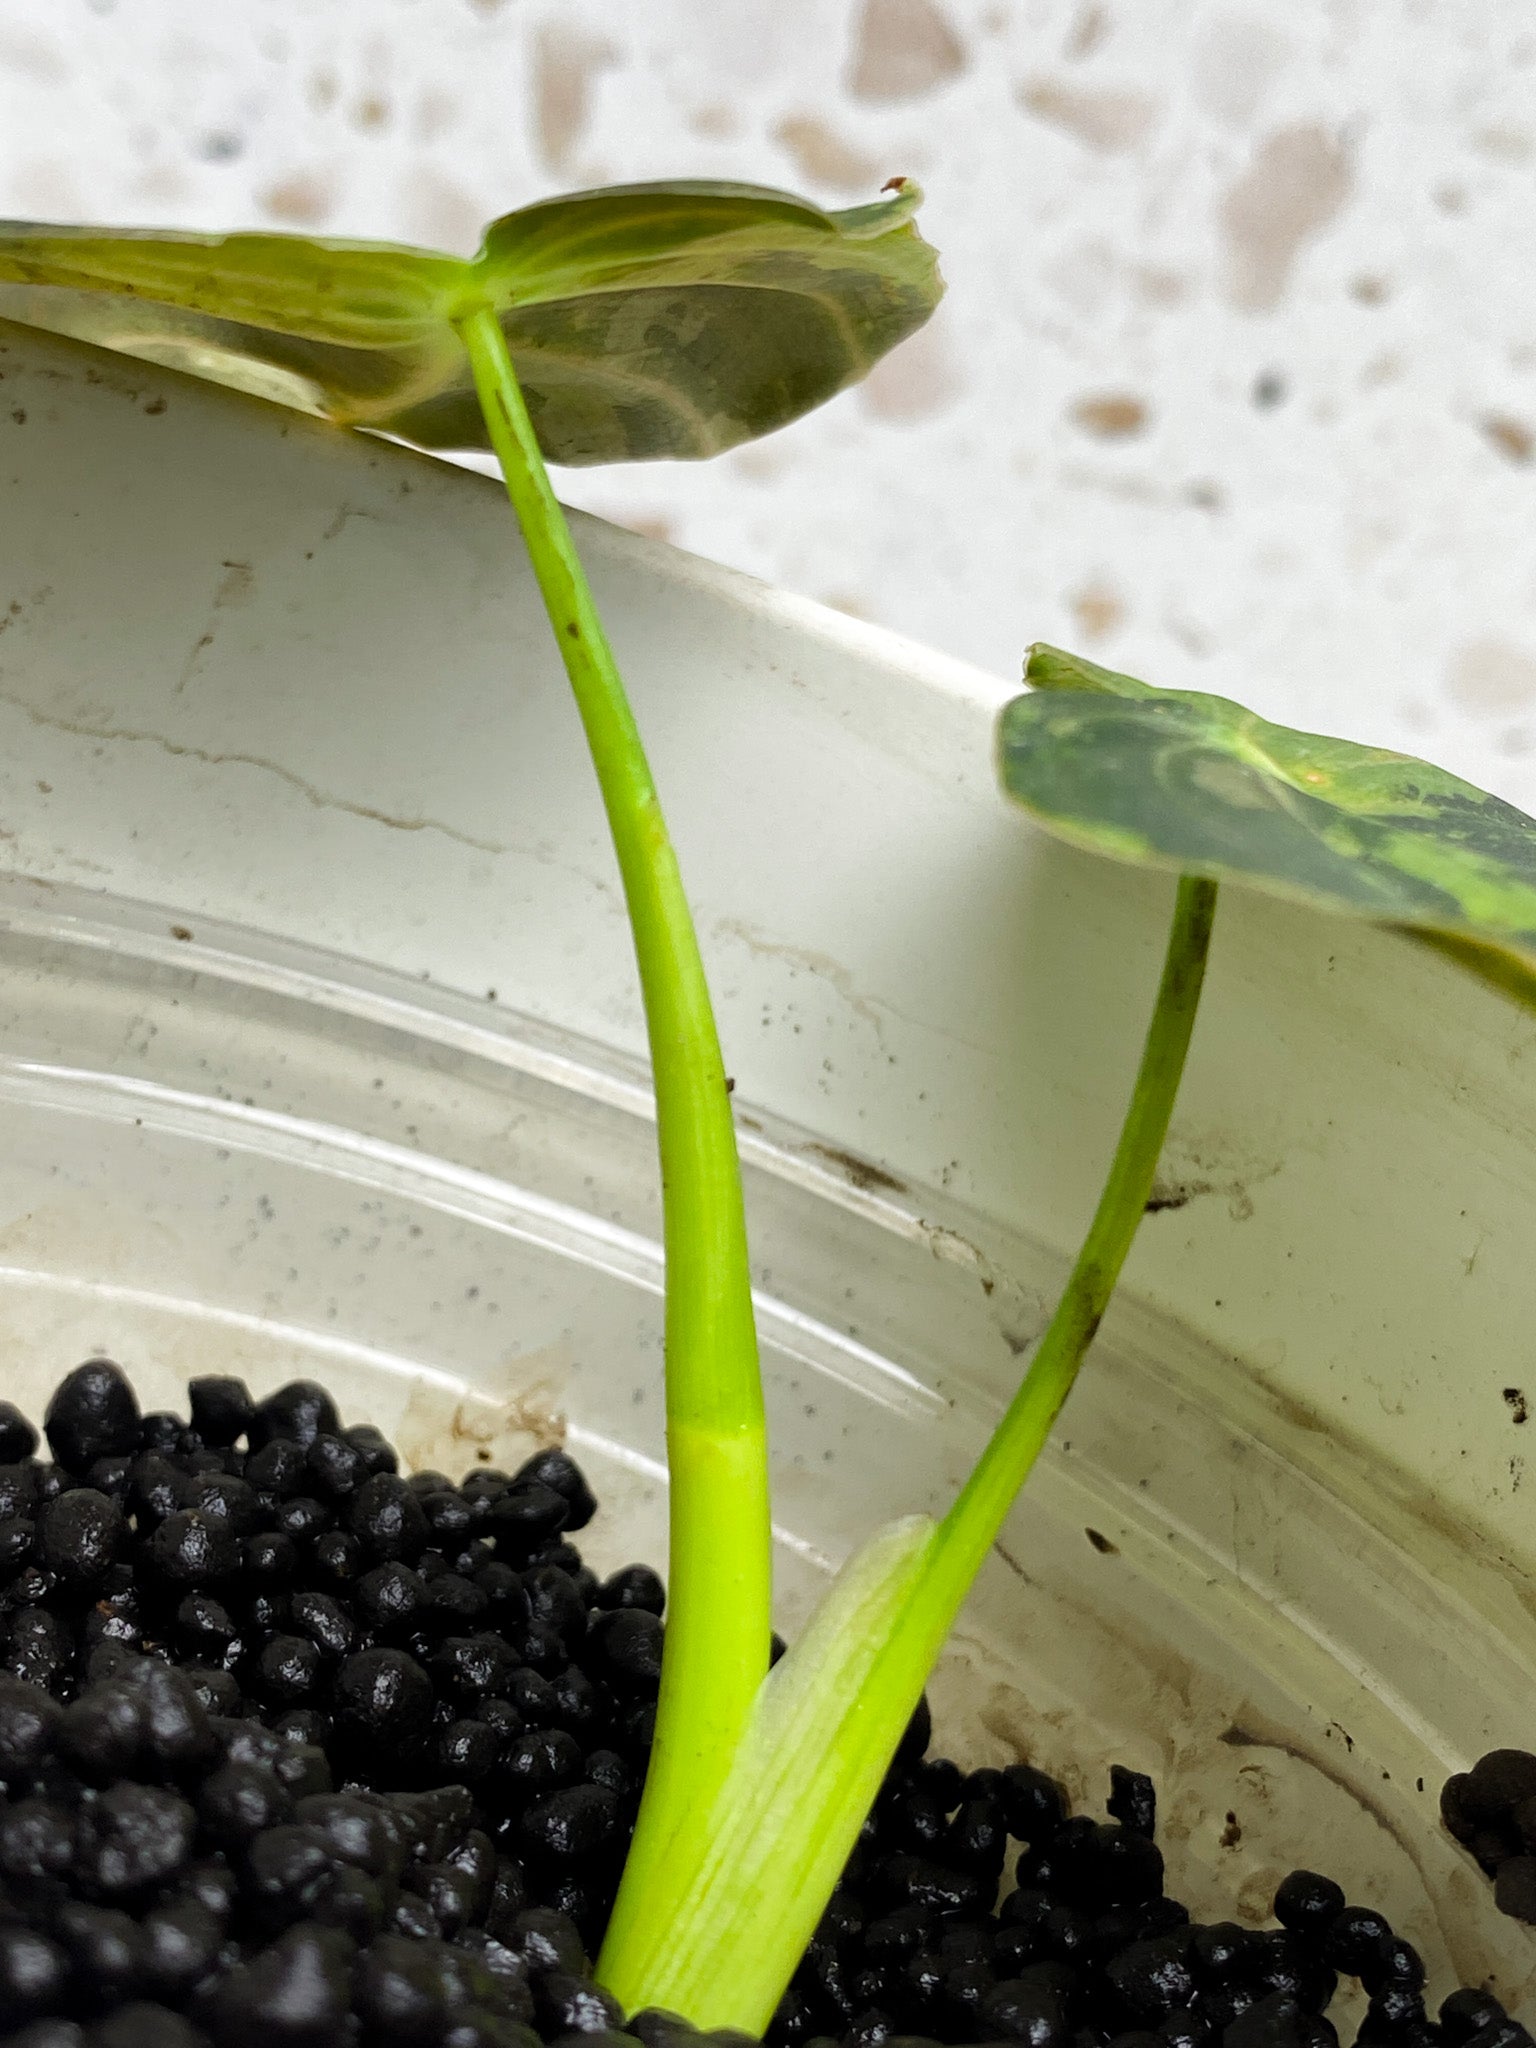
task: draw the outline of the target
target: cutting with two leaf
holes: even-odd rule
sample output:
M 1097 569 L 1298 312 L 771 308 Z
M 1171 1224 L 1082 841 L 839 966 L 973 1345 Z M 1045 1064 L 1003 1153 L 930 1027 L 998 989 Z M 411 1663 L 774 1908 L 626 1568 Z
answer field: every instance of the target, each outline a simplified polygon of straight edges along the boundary
M 495 221 L 476 257 L 270 234 L 196 235 L 16 224 L 0 225 L 0 314 L 432 450 L 493 450 L 519 522 L 593 757 L 623 878 L 649 1032 L 664 1194 L 671 1585 L 656 1733 L 640 1815 L 597 1972 L 627 2010 L 663 2007 L 704 2026 L 764 2030 L 826 1905 L 968 1590 L 1049 1433 L 1104 1312 L 1147 1202 L 1195 1022 L 1219 884 L 1230 882 L 1403 930 L 1528 1002 L 1536 996 L 1536 822 L 1427 763 L 1273 726 L 1221 697 L 1159 690 L 1042 646 L 1028 657 L 1030 692 L 1006 707 L 999 730 L 1002 786 L 1046 828 L 1079 847 L 1179 876 L 1161 980 L 1122 1132 L 1080 1255 L 1008 1409 L 947 1515 L 906 1517 L 876 1532 L 844 1567 L 804 1632 L 772 1669 L 769 1465 L 731 1100 L 693 920 L 639 732 L 546 464 L 708 456 L 784 426 L 853 383 L 926 320 L 942 292 L 933 251 L 915 231 L 916 188 L 899 180 L 872 204 L 834 214 L 775 190 L 699 183 L 634 187 L 555 198 Z

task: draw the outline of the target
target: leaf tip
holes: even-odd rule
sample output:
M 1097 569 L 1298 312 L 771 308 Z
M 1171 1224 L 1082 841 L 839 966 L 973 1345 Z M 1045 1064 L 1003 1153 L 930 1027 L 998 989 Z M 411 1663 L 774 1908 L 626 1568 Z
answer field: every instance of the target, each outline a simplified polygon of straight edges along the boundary
M 924 200 L 923 189 L 914 178 L 898 173 L 881 186 L 878 197 L 871 202 L 841 211 L 831 216 L 841 235 L 856 240 L 874 239 L 909 225 Z
M 1031 689 L 1086 692 L 1120 697 L 1145 698 L 1169 694 L 1157 691 L 1136 679 L 1040 640 L 1030 645 L 1025 654 L 1023 680 Z

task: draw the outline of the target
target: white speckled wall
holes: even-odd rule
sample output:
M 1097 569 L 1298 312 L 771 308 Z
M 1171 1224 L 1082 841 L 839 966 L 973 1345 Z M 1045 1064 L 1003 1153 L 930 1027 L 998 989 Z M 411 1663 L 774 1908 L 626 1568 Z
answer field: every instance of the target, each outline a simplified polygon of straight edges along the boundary
M 778 438 L 709 467 L 665 466 L 568 476 L 572 500 L 1009 673 L 1029 638 L 1053 637 L 1164 682 L 1229 691 L 1280 717 L 1428 753 L 1536 810 L 1536 16 L 1519 0 L 688 0 L 0 0 L 0 210 L 17 216 L 209 226 L 266 224 L 472 247 L 482 218 L 558 187 L 681 174 L 789 183 L 833 204 L 868 196 L 894 171 L 918 176 L 952 287 L 941 315 L 864 386 Z

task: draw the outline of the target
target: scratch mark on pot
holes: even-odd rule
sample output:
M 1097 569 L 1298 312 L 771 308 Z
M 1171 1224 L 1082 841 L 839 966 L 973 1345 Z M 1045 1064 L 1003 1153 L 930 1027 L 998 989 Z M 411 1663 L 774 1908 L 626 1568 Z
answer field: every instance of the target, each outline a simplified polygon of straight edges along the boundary
M 190 650 L 175 688 L 175 694 L 182 694 L 195 673 L 205 650 L 213 644 L 216 632 L 216 614 L 223 609 L 241 606 L 248 601 L 254 586 L 254 571 L 251 563 L 235 560 L 224 560 L 221 564 L 222 574 L 213 592 L 208 621 L 203 631 Z
M 716 921 L 715 930 L 722 935 L 737 938 L 757 957 L 779 959 L 826 982 L 861 1020 L 868 1024 L 883 1052 L 887 1051 L 883 1019 L 874 1005 L 859 993 L 852 974 L 832 956 L 826 953 L 773 940 L 759 927 L 745 920 L 727 918 Z
M 343 502 L 339 507 L 320 535 L 323 542 L 337 538 L 349 522 L 355 519 L 371 519 L 373 514 L 359 507 Z
M 995 1289 L 997 1276 L 992 1260 L 976 1245 L 956 1230 L 917 1217 L 917 1224 L 925 1239 L 932 1255 L 942 1262 L 962 1267 L 976 1274 L 988 1295 Z
M 26 715 L 34 724 L 73 736 L 106 742 L 153 746 L 170 757 L 190 759 L 209 766 L 244 766 L 277 776 L 317 808 L 334 810 L 403 832 L 433 832 L 474 850 L 491 855 L 507 854 L 515 850 L 507 844 L 470 834 L 442 821 L 425 817 L 399 816 L 325 792 L 287 766 L 268 757 L 244 752 L 216 752 L 148 730 L 99 725 L 42 710 L 16 692 L 0 690 L 0 700 Z
M 184 692 L 196 669 L 202 654 L 213 643 L 214 635 L 211 630 L 205 630 L 194 643 L 190 650 L 175 687 L 175 694 L 180 695 Z
M 1034 1589 L 1038 1583 L 1026 1571 L 1011 1552 L 999 1541 L 992 1544 L 993 1552 L 1017 1579 L 1026 1587 Z
M 1331 1426 L 1322 1417 L 1276 1385 L 1268 1383 L 1266 1387 L 1267 1397 L 1277 1414 L 1293 1427 L 1307 1434 L 1328 1437 L 1331 1433 Z M 1284 1363 L 1283 1350 L 1277 1363 Z
M 1423 1867 L 1391 1815 L 1367 1795 L 1342 1772 L 1288 1740 L 1277 1735 L 1265 1736 L 1234 1722 L 1217 1739 L 1230 1747 L 1265 1749 L 1287 1756 L 1311 1770 L 1343 1792 L 1379 1825 L 1402 1849 L 1417 1869 Z M 1353 1743 L 1344 1730 L 1340 1729 L 1352 1753 Z

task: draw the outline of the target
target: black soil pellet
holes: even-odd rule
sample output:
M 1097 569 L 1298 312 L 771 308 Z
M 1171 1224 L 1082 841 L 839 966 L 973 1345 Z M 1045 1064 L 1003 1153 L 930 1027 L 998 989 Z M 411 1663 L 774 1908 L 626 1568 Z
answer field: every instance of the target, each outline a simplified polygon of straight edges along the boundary
M 346 1426 L 324 1387 L 300 1380 L 255 1402 L 239 1379 L 208 1375 L 190 1384 L 188 1416 L 142 1413 L 119 1369 L 94 1359 L 63 1380 L 45 1412 L 48 1463 L 27 1418 L 0 1402 L 0 2048 L 635 2048 L 687 2048 L 705 2038 L 668 2013 L 624 2016 L 591 1975 L 645 1779 L 661 1665 L 665 1586 L 641 1563 L 597 1581 L 570 1540 L 598 1509 L 585 1475 L 562 1449 L 543 1450 L 516 1471 L 401 1474 L 395 1451 L 371 1425 Z M 771 2048 L 925 2048 L 928 2043 L 1029 2043 L 1031 2048 L 1337 2048 L 1327 2011 L 1340 1972 L 1358 1977 L 1370 1999 L 1360 2048 L 1536 2048 L 1486 1991 L 1455 1992 L 1429 2019 L 1418 1952 L 1323 1875 L 1296 1870 L 1278 1888 L 1274 1930 L 1196 1924 L 1165 1892 L 1152 1780 L 1116 1765 L 1103 1818 L 1071 1814 L 1059 1784 L 1025 1761 L 971 1772 L 927 1754 L 932 1725 L 921 1703 L 831 1904 L 768 2032 Z M 1501 1750 L 1445 1788 L 1446 1823 L 1493 1870 L 1505 1909 L 1536 1920 L 1536 1757 Z M 712 2048 L 750 2048 L 744 2036 L 719 2034 Z
M 62 1470 L 73 1475 L 84 1474 L 97 1459 L 115 1455 L 131 1455 L 141 1448 L 141 1418 L 138 1402 L 126 1377 L 109 1361 L 97 1359 L 79 1366 L 60 1383 L 45 1411 L 44 1428 L 53 1457 Z
M 1501 1911 L 1526 1922 L 1536 1923 L 1536 1754 L 1507 1747 L 1486 1753 L 1469 1772 L 1452 1776 L 1441 1789 L 1441 1816 L 1448 1831 L 1470 1851 L 1494 1882 L 1494 1900 Z
M 10 1401 L 0 1401 L 0 1464 L 10 1464 L 30 1458 L 38 1446 L 38 1432 Z

